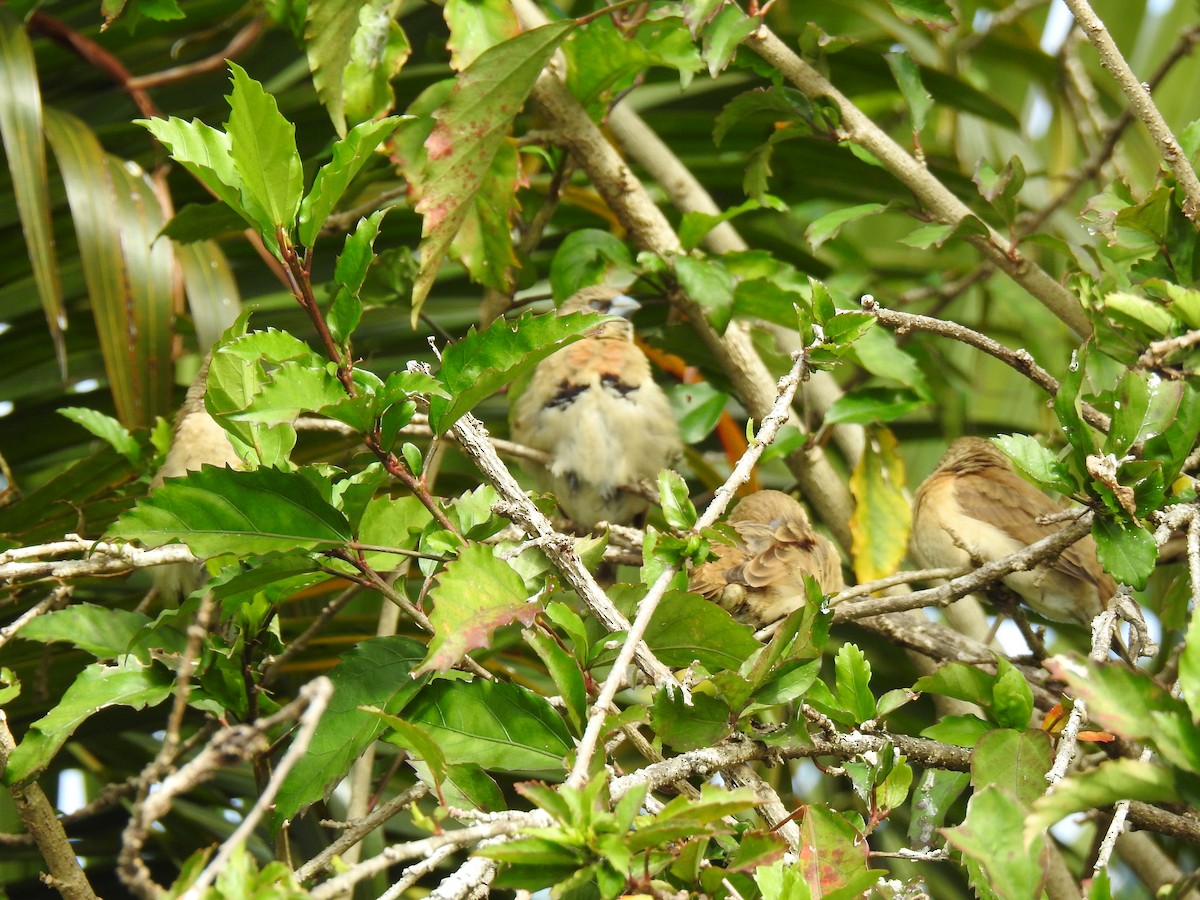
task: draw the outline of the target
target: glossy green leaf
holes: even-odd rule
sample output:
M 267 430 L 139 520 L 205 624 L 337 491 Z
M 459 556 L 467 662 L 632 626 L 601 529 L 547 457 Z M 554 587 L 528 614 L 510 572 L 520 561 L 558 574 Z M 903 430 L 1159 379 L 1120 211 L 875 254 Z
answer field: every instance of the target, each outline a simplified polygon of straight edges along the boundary
M 109 531 L 109 536 L 138 541 L 149 548 L 178 541 L 184 543 L 201 559 L 227 552 L 235 546 L 240 555 L 299 549 L 332 549 L 352 539 L 345 516 L 326 502 L 312 482 L 301 473 L 265 468 L 243 472 L 224 468 L 208 467 L 179 479 L 171 479 L 118 520 Z
M 1074 490 L 1069 471 L 1053 452 L 1043 446 L 1034 438 L 1027 435 L 999 435 L 994 442 L 1011 460 L 1016 468 L 1040 485 L 1067 493 Z
M 141 456 L 141 447 L 129 432 L 116 420 L 96 410 L 83 407 L 65 407 L 58 410 L 59 414 L 84 428 L 90 433 L 111 445 L 115 450 L 135 464 L 139 463 Z
M 403 708 L 403 702 L 420 683 L 411 677 L 411 672 L 425 654 L 424 644 L 398 635 L 365 640 L 341 654 L 340 663 L 327 674 L 336 688 L 329 705 L 319 722 L 308 749 L 284 779 L 277 798 L 271 822 L 277 827 L 332 790 L 363 751 L 384 730 L 384 723 L 376 716 L 359 707 L 374 706 L 398 715 Z
M 680 752 L 715 746 L 733 731 L 731 710 L 723 700 L 705 693 L 693 692 L 690 705 L 686 705 L 680 691 L 669 694 L 663 689 L 656 694 L 651 714 L 651 722 L 658 738 L 666 745 Z
M 347 135 L 332 146 L 332 159 L 319 169 L 314 179 L 312 188 L 302 201 L 299 210 L 299 225 L 298 234 L 301 244 L 310 248 L 314 245 L 323 225 L 344 194 L 350 183 L 368 161 L 374 156 L 377 149 L 395 130 L 402 121 L 402 117 L 392 116 L 381 120 L 361 123 L 352 128 Z
M 1145 587 L 1154 567 L 1158 554 L 1158 548 L 1152 533 L 1147 529 L 1137 524 L 1127 526 L 1108 518 L 1098 517 L 1093 524 L 1092 533 L 1096 540 L 1098 557 L 1107 572 L 1116 580 L 1139 590 Z
M 514 37 L 520 32 L 520 23 L 511 5 L 503 0 L 448 0 L 442 11 L 450 32 L 447 45 L 451 52 L 451 65 L 457 71 L 463 71 L 484 51 L 497 44 Z
M 684 667 L 698 661 L 710 671 L 725 669 L 736 671 L 746 658 L 762 646 L 752 637 L 753 629 L 735 621 L 721 608 L 695 595 L 670 590 L 664 596 L 653 615 L 645 636 L 646 642 L 660 660 L 669 666 Z
M 610 271 L 630 271 L 634 265 L 632 256 L 627 245 L 609 232 L 596 229 L 581 229 L 566 235 L 551 261 L 549 277 L 554 299 L 564 301 L 583 287 L 604 282 Z
M 702 57 L 707 66 L 710 76 L 715 77 L 729 66 L 742 42 L 759 26 L 759 20 L 755 17 L 746 16 L 736 5 L 724 5 L 703 31 L 702 40 Z
M 839 704 L 859 722 L 874 719 L 876 711 L 875 700 L 870 690 L 871 666 L 863 652 L 853 644 L 847 643 L 841 646 L 835 659 L 836 685 L 836 694 Z
M 486 770 L 524 773 L 534 777 L 562 776 L 565 756 L 575 748 L 564 723 L 550 705 L 538 695 L 510 683 L 477 681 L 437 681 L 423 690 L 405 710 L 405 717 L 423 727 L 436 740 L 450 762 L 476 764 Z
M 51 711 L 31 725 L 19 744 L 9 757 L 3 783 L 10 785 L 20 784 L 34 777 L 46 767 L 66 741 L 82 723 L 106 707 L 118 705 L 139 709 L 160 703 L 170 695 L 174 685 L 174 676 L 164 667 L 154 664 L 148 666 L 131 656 L 125 656 L 117 666 L 94 662 L 81 672 Z
M 908 390 L 860 388 L 852 393 L 842 394 L 826 411 L 824 418 L 825 424 L 878 424 L 890 422 L 926 406 L 926 401 L 916 397 Z
M 719 331 L 724 331 L 731 317 L 734 297 L 735 279 L 718 259 L 698 259 L 681 255 L 675 261 L 675 272 L 680 285 L 690 298 L 703 308 L 710 323 Z
M 884 55 L 888 65 L 909 109 L 912 130 L 915 135 L 924 130 L 934 100 L 922 82 L 919 69 L 912 57 L 906 52 L 894 51 Z
M 1021 672 L 1004 658 L 997 656 L 998 676 L 992 688 L 992 712 L 997 723 L 1003 728 L 1022 730 L 1030 726 L 1034 705 L 1032 691 Z
M 1079 812 L 1111 806 L 1122 800 L 1134 800 L 1150 803 L 1171 803 L 1179 799 L 1179 788 L 1170 771 L 1158 764 L 1130 759 L 1112 759 L 1103 761 L 1094 769 L 1075 773 L 1054 785 L 1048 793 L 1044 791 L 1036 798 L 1032 808 L 1033 813 L 1026 823 L 1026 831 L 1040 831 L 1049 828 L 1064 818 Z
M 279 227 L 289 232 L 293 227 L 302 196 L 303 178 L 301 162 L 295 140 L 295 126 L 281 115 L 275 100 L 236 63 L 230 62 L 233 89 L 228 98 L 231 109 L 227 130 L 232 161 L 241 181 L 242 203 L 258 223 L 263 234 L 273 234 Z

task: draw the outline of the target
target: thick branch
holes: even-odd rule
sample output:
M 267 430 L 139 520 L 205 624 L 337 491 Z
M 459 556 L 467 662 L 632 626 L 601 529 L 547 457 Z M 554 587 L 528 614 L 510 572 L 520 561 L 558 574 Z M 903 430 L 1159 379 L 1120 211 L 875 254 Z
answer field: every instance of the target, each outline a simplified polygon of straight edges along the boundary
M 1065 0 L 1067 6 L 1099 54 L 1101 64 L 1114 78 L 1130 102 L 1133 111 L 1146 126 L 1163 159 L 1174 174 L 1185 195 L 1183 211 L 1194 222 L 1200 215 L 1200 179 L 1150 95 L 1149 88 L 1140 82 L 1119 50 L 1108 31 L 1087 0 Z
M 838 107 L 841 118 L 841 136 L 866 149 L 879 160 L 882 166 L 905 185 L 936 220 L 954 226 L 973 216 L 971 210 L 920 163 L 901 147 L 813 67 L 803 60 L 766 27 L 762 26 L 747 39 L 746 45 L 775 67 L 811 100 L 829 99 Z M 1091 326 L 1078 299 L 1036 264 L 1009 245 L 1007 239 L 986 225 L 986 233 L 963 235 L 965 239 L 1056 315 L 1081 338 L 1091 334 Z

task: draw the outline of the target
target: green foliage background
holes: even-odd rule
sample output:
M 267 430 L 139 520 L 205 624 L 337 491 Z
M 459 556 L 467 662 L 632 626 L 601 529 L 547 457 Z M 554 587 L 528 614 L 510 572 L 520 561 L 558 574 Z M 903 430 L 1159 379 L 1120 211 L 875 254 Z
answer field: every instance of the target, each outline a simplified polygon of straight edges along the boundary
M 713 1 L 634 4 L 594 17 L 596 4 L 450 0 L 445 3 L 129 2 L 0 4 L 0 122 L 7 166 L 0 174 L 0 371 L 3 550 L 105 534 L 155 547 L 178 537 L 211 562 L 214 626 L 202 643 L 183 735 L 274 713 L 320 672 L 334 679 L 335 699 L 270 814 L 213 888 L 224 897 L 322 889 L 302 867 L 333 840 L 321 818 L 347 818 L 346 796 L 415 799 L 364 840 L 362 855 L 457 824 L 447 808 L 542 810 L 541 829 L 486 851 L 502 864 L 496 891 L 556 887 L 556 896 L 890 896 L 1079 896 L 1111 803 L 1131 798 L 1146 841 L 1127 841 L 1089 896 L 1149 897 L 1196 866 L 1197 656 L 1184 648 L 1195 588 L 1180 554 L 1160 553 L 1152 535 L 1166 509 L 1186 528 L 1195 493 L 1187 476 L 1199 423 L 1192 338 L 1200 328 L 1195 229 L 1176 181 L 1142 126 L 1119 123 L 1129 104 L 1080 35 L 1044 50 L 1049 4 L 880 0 L 770 3 L 764 22 L 970 213 L 950 217 L 865 143 L 832 98 L 808 95 L 761 51 L 747 10 Z M 858 582 L 891 575 L 904 565 L 909 495 L 954 435 L 1011 435 L 1004 447 L 1032 480 L 1094 507 L 1103 561 L 1160 626 L 1162 649 L 1139 674 L 1093 663 L 961 662 L 945 633 L 936 672 L 915 668 L 886 628 L 835 620 L 813 599 L 764 650 L 745 627 L 672 585 L 646 639 L 665 666 L 692 669 L 694 704 L 648 687 L 621 693 L 619 725 L 638 727 L 646 744 L 612 751 L 613 777 L 553 791 L 563 779 L 614 654 L 605 631 L 537 551 L 504 563 L 483 542 L 505 526 L 474 463 L 453 444 L 396 432 L 424 410 L 440 432 L 471 410 L 496 438 L 506 436 L 504 388 L 581 328 L 579 321 L 527 317 L 482 330 L 518 296 L 565 298 L 583 283 L 640 276 L 640 292 L 671 295 L 638 319 L 639 335 L 700 373 L 694 385 L 664 373 L 691 449 L 639 569 L 628 566 L 610 596 L 629 618 L 661 567 L 702 554 L 693 509 L 729 472 L 716 422 L 764 417 L 746 384 L 784 374 L 801 344 L 818 374 L 759 470 L 764 485 L 801 485 L 819 523 L 837 539 Z M 116 862 L 138 775 L 158 752 L 199 595 L 175 609 L 145 601 L 151 578 L 69 578 L 69 606 L 27 624 L 0 648 L 4 712 L 16 741 L 4 779 L 14 793 L 34 780 L 61 806 L 69 771 L 93 801 L 107 784 L 126 787 L 65 825 L 96 895 L 123 896 Z M 1196 150 L 1196 7 L 1110 0 L 1095 7 L 1192 160 Z M 654 759 L 739 740 L 791 760 L 759 770 L 800 821 L 801 864 L 779 865 L 785 841 L 752 813 L 750 793 L 718 791 L 695 769 L 690 802 L 619 780 Z M 263 757 L 226 768 L 175 802 L 144 851 L 157 882 L 183 885 L 203 867 L 193 854 L 226 839 L 272 775 Z M 534 81 L 561 52 L 570 97 L 596 121 L 618 105 L 637 112 L 675 157 L 656 164 L 646 145 L 620 147 L 670 228 L 633 220 Z M 144 499 L 187 383 L 217 340 L 209 406 L 264 469 L 202 472 Z M 1036 725 L 1063 694 L 1086 701 L 1093 729 L 1121 737 L 1112 761 L 1085 743 L 1086 769 L 1040 801 L 1058 733 Z M 951 336 L 876 324 L 859 306 L 866 293 L 881 306 L 967 327 L 1031 356 L 1060 386 L 1053 396 L 1006 364 Z M 24 897 L 45 865 L 45 852 L 19 836 L 5 841 L 0 884 Z M 418 551 L 391 596 L 428 611 L 435 637 L 395 610 L 375 575 L 397 565 L 380 547 Z M 59 583 L 13 576 L 0 596 L 13 622 Z M 716 342 L 724 333 L 752 341 L 764 371 L 731 368 Z M 657 166 L 693 176 L 722 214 L 694 210 Z M 750 249 L 714 252 L 709 229 L 727 217 Z M 951 862 L 865 855 L 862 834 L 877 853 L 945 846 Z M 458 851 L 413 880 L 416 897 L 464 862 Z M 1006 255 L 1045 270 L 1040 287 L 1001 273 Z M 1083 630 L 1051 629 L 1050 651 L 1087 650 Z M 326 417 L 361 436 L 291 428 L 297 415 Z M 873 754 L 847 754 L 839 739 L 860 729 L 880 744 Z M 380 896 L 399 869 L 359 881 L 361 896 Z M 0 832 L 21 832 L 18 811 L 0 794 Z M 495 682 L 446 669 L 468 652 Z M 444 501 L 439 521 L 412 495 L 422 483 Z M 1078 810 L 1095 812 L 1080 830 L 1044 830 Z M 1098 452 L 1120 461 L 1107 480 L 1087 467 Z M 531 8 L 553 22 L 540 31 L 517 26 Z M 328 793 L 354 767 L 355 788 Z M 801 450 L 820 447 L 821 470 Z

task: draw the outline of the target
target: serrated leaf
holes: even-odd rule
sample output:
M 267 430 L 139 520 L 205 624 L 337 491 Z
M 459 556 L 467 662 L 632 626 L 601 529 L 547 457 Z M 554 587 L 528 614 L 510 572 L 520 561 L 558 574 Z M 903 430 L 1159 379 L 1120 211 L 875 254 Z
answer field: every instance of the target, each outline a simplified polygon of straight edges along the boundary
M 258 223 L 264 236 L 273 233 L 280 227 L 289 232 L 293 226 L 302 196 L 303 180 L 302 166 L 295 140 L 295 126 L 280 114 L 275 100 L 236 63 L 230 62 L 233 90 L 227 98 L 231 108 L 227 130 L 232 161 L 241 181 L 242 203 Z
M 737 49 L 746 38 L 759 27 L 759 20 L 755 17 L 746 16 L 736 5 L 724 5 L 703 32 L 701 54 L 710 74 L 714 78 L 727 67 L 737 53 Z
M 695 595 L 677 591 L 668 591 L 656 609 L 644 638 L 659 659 L 669 666 L 684 667 L 697 661 L 711 671 L 726 669 L 736 671 L 746 658 L 761 646 L 753 637 L 753 629 L 735 621 L 723 609 Z
M 975 666 L 952 662 L 942 666 L 933 674 L 919 678 L 912 688 L 917 691 L 932 693 L 976 704 L 985 708 L 991 706 L 992 692 L 997 676 L 984 671 Z
M 206 558 L 236 549 L 240 555 L 297 549 L 328 549 L 345 544 L 353 537 L 344 514 L 330 505 L 309 479 L 299 472 L 285 472 L 268 467 L 246 472 L 208 466 L 179 479 L 170 479 L 115 522 L 107 536 L 138 541 L 149 548 L 180 541 L 188 546 L 197 557 Z
M 945 26 L 952 25 L 955 21 L 952 9 L 944 0 L 888 0 L 889 4 L 899 17 L 909 20 L 919 21 L 931 26 Z
M 436 743 L 425 730 L 398 716 L 391 715 L 377 708 L 368 706 L 363 708 L 364 711 L 376 716 L 392 731 L 383 737 L 390 742 L 409 751 L 416 758 L 425 763 L 433 777 L 436 788 L 440 791 L 440 787 L 447 777 L 447 767 L 444 755 Z
M 95 663 L 85 668 L 66 691 L 53 709 L 30 726 L 20 743 L 9 757 L 4 774 L 4 783 L 11 786 L 28 781 L 43 770 L 74 731 L 86 720 L 107 707 L 117 705 L 140 709 L 160 703 L 170 695 L 174 686 L 174 676 L 165 668 L 156 664 L 147 666 L 132 656 L 125 656 L 117 666 Z
M 301 244 L 309 248 L 313 246 L 325 221 L 340 200 L 352 180 L 373 156 L 377 147 L 395 131 L 404 117 L 391 116 L 380 120 L 360 123 L 332 147 L 332 159 L 319 169 L 314 179 L 312 188 L 300 204 L 298 233 Z
M 141 457 L 141 448 L 135 438 L 115 419 L 96 410 L 82 407 L 63 407 L 58 410 L 59 414 L 84 428 L 90 433 L 106 442 L 132 463 L 137 464 Z
M 563 759 L 575 748 L 560 717 L 544 699 L 529 691 L 509 683 L 477 681 L 437 681 L 427 687 L 405 709 L 405 718 L 424 727 L 438 743 L 450 763 L 475 763 L 486 770 L 524 773 L 534 777 L 563 775 Z
M 515 320 L 498 320 L 485 330 L 477 332 L 472 328 L 463 339 L 448 346 L 443 352 L 442 364 L 438 377 L 448 396 L 431 398 L 429 419 L 435 433 L 441 434 L 477 403 L 532 368 L 544 358 L 582 336 L 598 322 L 594 315 L 571 314 L 566 316 L 523 316 Z
M 374 706 L 395 714 L 401 711 L 401 700 L 419 684 L 411 676 L 412 669 L 425 654 L 424 644 L 399 635 L 367 639 L 341 653 L 338 665 L 327 674 L 336 688 L 329 705 L 319 722 L 308 749 L 285 778 L 278 794 L 271 821 L 275 829 L 332 790 L 348 771 L 351 765 L 384 728 L 382 720 L 359 707 Z
M 994 442 L 1010 459 L 1016 468 L 1042 486 L 1069 493 L 1075 489 L 1068 468 L 1060 461 L 1055 453 L 1044 447 L 1035 439 L 1026 434 L 999 435 Z
M 715 259 L 697 259 L 685 256 L 675 258 L 675 272 L 680 285 L 691 299 L 703 308 L 710 323 L 720 332 L 724 332 L 731 318 L 734 298 L 735 279 L 720 261 Z
M 420 267 L 412 291 L 414 324 L 446 253 L 507 134 L 510 123 L 521 109 L 539 74 L 563 39 L 577 26 L 571 19 L 529 30 L 482 53 L 456 80 L 453 91 L 436 115 L 437 123 L 425 143 L 429 156 L 422 180 L 422 196 L 416 210 L 424 216 Z
M 852 715 L 856 721 L 861 722 L 874 718 L 876 710 L 875 699 L 870 690 L 871 667 L 862 651 L 852 644 L 846 643 L 841 646 L 835 659 L 836 685 L 836 696 L 841 707 Z
M 497 558 L 488 545 L 471 544 L 461 550 L 457 558 L 446 565 L 430 592 L 434 605 L 430 618 L 435 630 L 426 657 L 416 674 L 432 671 L 446 671 L 458 662 L 471 650 L 488 644 L 495 629 L 515 621 L 529 626 L 540 608 L 539 604 L 530 602 L 522 579 L 507 563 Z
M 817 804 L 806 806 L 801 826 L 799 867 L 813 897 L 855 897 L 864 895 L 885 871 L 867 869 L 867 844 L 862 834 L 839 813 Z
M 911 521 L 911 509 L 904 493 L 905 479 L 902 461 L 897 452 L 897 442 L 891 432 L 884 427 L 871 431 L 859 463 L 851 477 L 850 487 L 856 502 L 855 512 L 851 520 L 852 548 L 855 572 L 859 582 L 871 581 L 894 573 L 907 552 L 908 535 Z
M 1023 730 L 1029 726 L 1034 706 L 1032 691 L 1021 672 L 1003 657 L 997 656 L 998 676 L 992 687 L 992 710 L 996 721 L 1001 727 Z
M 166 147 L 174 159 L 251 225 L 258 224 L 241 200 L 241 177 L 236 168 L 231 155 L 231 143 L 228 135 L 197 120 L 190 122 L 174 117 L 166 119 L 153 119 L 135 120 L 135 124 L 143 125 Z
M 688 488 L 682 477 L 672 470 L 666 469 L 659 472 L 657 482 L 660 504 L 669 526 L 679 531 L 690 531 L 695 525 L 697 518 L 697 512 L 688 495 Z
M 1145 588 L 1158 556 L 1158 547 L 1151 532 L 1139 524 L 1125 525 L 1108 518 L 1098 516 L 1093 523 L 1092 534 L 1096 541 L 1098 558 L 1106 571 L 1119 582 L 1127 584 L 1138 590 Z

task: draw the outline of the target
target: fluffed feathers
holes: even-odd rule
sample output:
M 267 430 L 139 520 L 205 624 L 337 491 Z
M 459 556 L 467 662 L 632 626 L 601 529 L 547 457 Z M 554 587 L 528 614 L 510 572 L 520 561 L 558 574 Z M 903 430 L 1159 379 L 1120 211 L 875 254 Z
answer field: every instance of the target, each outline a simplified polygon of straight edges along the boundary
M 976 561 L 988 562 L 1005 557 L 1055 532 L 1062 526 L 1038 523 L 1037 519 L 1063 510 L 1014 471 L 1007 457 L 988 440 L 970 437 L 955 440 L 931 475 L 922 483 L 915 497 L 911 550 L 918 562 L 925 567 L 960 567 Z M 1034 610 L 1050 620 L 1088 625 L 1115 593 L 1115 582 L 1098 563 L 1095 541 L 1087 535 L 1054 559 L 1030 571 L 1011 573 L 1002 580 Z
M 717 559 L 692 569 L 689 582 L 690 589 L 717 603 L 739 620 L 757 627 L 768 624 L 803 606 L 807 599 L 803 575 L 813 576 L 824 594 L 840 592 L 844 586 L 839 555 L 831 541 L 814 531 L 801 505 L 786 493 L 764 489 L 742 499 L 727 520 L 738 536 L 735 545 L 713 545 Z
M 646 500 L 621 489 L 654 477 L 660 469 L 674 464 L 683 452 L 678 429 L 665 394 L 653 380 L 649 361 L 633 342 L 632 324 L 623 319 L 604 319 L 584 338 L 549 356 L 538 365 L 526 390 L 513 402 L 512 435 L 516 441 L 551 455 L 550 467 L 539 475 L 543 488 L 554 492 L 564 512 L 582 529 L 592 529 L 599 521 L 626 524 L 646 507 Z M 627 314 L 637 308 L 637 303 L 614 288 L 595 286 L 583 289 L 563 304 L 558 313 L 582 312 Z

